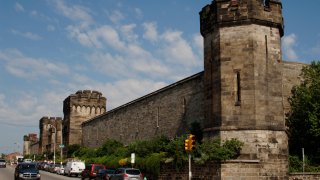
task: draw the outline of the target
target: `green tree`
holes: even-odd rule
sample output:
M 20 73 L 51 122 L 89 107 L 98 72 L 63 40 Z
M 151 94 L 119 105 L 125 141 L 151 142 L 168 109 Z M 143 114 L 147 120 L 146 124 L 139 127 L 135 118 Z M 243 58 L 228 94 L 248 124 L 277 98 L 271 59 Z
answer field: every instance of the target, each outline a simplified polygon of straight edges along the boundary
M 291 155 L 299 155 L 301 158 L 301 149 L 304 148 L 307 156 L 311 158 L 311 161 L 318 162 L 319 164 L 320 160 L 319 156 L 320 154 L 320 89 L 320 62 L 318 61 L 316 62 L 312 62 L 310 66 L 305 66 L 302 70 L 302 76 L 303 80 L 300 85 L 296 86 L 292 89 L 292 95 L 289 99 L 291 109 L 288 115 L 287 121 L 287 125 L 289 128 L 289 150 Z
M 81 146 L 78 144 L 74 144 L 72 145 L 68 145 L 67 148 L 67 156 L 68 158 L 73 157 L 75 152 L 80 149 Z

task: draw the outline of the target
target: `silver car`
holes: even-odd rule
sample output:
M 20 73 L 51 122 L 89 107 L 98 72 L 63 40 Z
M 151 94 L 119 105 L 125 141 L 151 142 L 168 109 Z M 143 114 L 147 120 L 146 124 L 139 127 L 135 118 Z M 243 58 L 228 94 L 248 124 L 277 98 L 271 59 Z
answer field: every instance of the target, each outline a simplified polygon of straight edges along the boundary
M 6 163 L 5 159 L 0 159 L 0 167 L 2 167 L 6 168 Z
M 139 169 L 129 168 L 118 168 L 110 178 L 110 180 L 143 180 L 143 177 Z

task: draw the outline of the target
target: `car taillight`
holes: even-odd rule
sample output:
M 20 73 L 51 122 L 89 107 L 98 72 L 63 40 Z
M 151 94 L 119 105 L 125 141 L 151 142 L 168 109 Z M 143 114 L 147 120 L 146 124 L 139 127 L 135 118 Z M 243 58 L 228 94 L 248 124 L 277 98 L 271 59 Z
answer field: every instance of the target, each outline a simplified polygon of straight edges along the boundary
M 140 174 L 140 178 L 143 179 L 144 178 L 142 174 Z
M 123 174 L 123 177 L 129 177 L 128 174 Z

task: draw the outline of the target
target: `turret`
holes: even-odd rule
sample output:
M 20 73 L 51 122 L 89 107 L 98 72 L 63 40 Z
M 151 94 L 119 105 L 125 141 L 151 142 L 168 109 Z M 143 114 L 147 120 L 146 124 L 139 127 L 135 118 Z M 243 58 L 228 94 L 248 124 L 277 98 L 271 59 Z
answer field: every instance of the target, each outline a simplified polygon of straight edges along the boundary
M 47 152 L 53 152 L 54 142 L 56 143 L 56 150 L 58 150 L 58 144 L 61 144 L 62 128 L 62 118 L 60 117 L 49 117 L 45 116 L 41 118 L 39 122 L 40 135 L 39 144 L 39 153 L 41 154 Z M 53 133 L 55 133 L 52 127 L 50 130 L 49 124 L 55 127 L 56 129 L 56 135 Z
M 64 120 L 63 134 L 64 138 L 64 144 L 68 145 L 73 144 L 82 144 L 82 133 L 81 124 L 86 121 L 98 115 L 103 114 L 106 110 L 106 98 L 102 96 L 102 93 L 97 91 L 84 90 L 82 91 L 78 91 L 74 94 L 72 94 L 65 99 L 63 104 Z
M 280 0 L 216 0 L 204 7 L 200 13 L 201 33 L 204 38 L 204 63 L 205 111 L 204 132 L 206 137 L 219 136 L 222 141 L 227 139 L 236 138 L 245 143 L 238 160 L 242 162 L 256 162 L 262 169 L 257 169 L 259 176 L 252 178 L 259 179 L 277 177 L 285 179 L 286 173 L 288 153 L 284 114 L 282 85 L 281 40 L 283 33 L 282 5 Z M 235 178 L 241 178 L 240 174 L 235 174 Z

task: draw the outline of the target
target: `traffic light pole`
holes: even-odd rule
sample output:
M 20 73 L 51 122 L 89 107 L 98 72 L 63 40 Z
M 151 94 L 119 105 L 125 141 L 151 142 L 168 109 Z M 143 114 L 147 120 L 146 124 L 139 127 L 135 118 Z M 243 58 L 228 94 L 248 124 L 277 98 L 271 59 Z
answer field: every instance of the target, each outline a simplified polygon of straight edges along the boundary
M 191 154 L 189 151 L 188 155 L 189 167 L 189 180 L 193 179 L 192 178 L 191 164 Z

